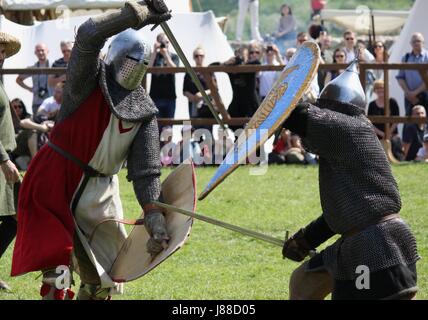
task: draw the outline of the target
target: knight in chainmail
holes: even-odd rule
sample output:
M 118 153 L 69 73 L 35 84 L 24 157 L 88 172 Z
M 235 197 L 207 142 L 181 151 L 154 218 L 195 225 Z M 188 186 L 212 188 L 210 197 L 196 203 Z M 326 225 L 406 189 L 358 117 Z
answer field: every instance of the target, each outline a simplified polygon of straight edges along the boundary
M 306 148 L 319 155 L 319 180 L 322 215 L 306 227 L 301 229 L 284 243 L 283 256 L 295 261 L 302 261 L 321 244 L 337 234 L 341 236 L 338 240 L 319 253 L 314 255 L 293 272 L 290 281 L 290 299 L 322 299 L 332 292 L 332 299 L 409 299 L 416 295 L 417 285 L 416 262 L 419 258 L 415 239 L 409 227 L 399 215 L 401 207 L 401 200 L 397 184 L 392 174 L 389 162 L 371 124 L 364 114 L 366 104 L 364 92 L 360 84 L 355 61 L 342 75 L 328 84 L 315 104 L 300 103 L 283 125 L 302 137 Z
M 160 150 L 155 105 L 141 85 L 150 57 L 150 46 L 137 31 L 146 25 L 157 24 L 170 19 L 171 15 L 162 0 L 128 1 L 123 8 L 112 13 L 104 14 L 89 19 L 79 27 L 67 71 L 67 82 L 64 89 L 64 101 L 48 145 L 44 146 L 31 163 L 23 182 L 18 208 L 19 216 L 18 234 L 13 256 L 12 275 L 17 276 L 28 272 L 41 270 L 43 274 L 41 293 L 43 299 L 72 299 L 73 295 L 68 284 L 58 288 L 59 275 L 62 285 L 73 281 L 64 281 L 67 272 L 58 272 L 57 266 L 71 266 L 80 274 L 81 284 L 77 299 L 107 299 L 113 294 L 122 292 L 122 286 L 109 277 L 108 273 L 127 235 L 123 225 L 116 222 L 101 224 L 105 220 L 119 220 L 123 218 L 122 206 L 120 201 L 117 174 L 127 159 L 128 179 L 133 182 L 135 194 L 144 212 L 145 226 L 151 237 L 144 249 L 154 256 L 167 246 L 168 237 L 165 219 L 161 210 L 151 203 L 160 197 Z M 100 59 L 100 52 L 108 38 L 115 35 L 105 59 Z

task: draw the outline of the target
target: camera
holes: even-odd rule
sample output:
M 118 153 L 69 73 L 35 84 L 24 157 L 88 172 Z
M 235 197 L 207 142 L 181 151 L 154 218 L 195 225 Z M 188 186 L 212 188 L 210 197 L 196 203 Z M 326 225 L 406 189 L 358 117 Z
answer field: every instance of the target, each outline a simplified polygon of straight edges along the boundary
M 267 46 L 267 52 L 273 51 L 273 47 L 274 46 L 271 45 Z
M 163 42 L 160 43 L 160 48 L 162 49 L 166 48 L 166 44 Z
M 43 87 L 39 88 L 38 93 L 39 98 L 44 98 L 47 93 L 47 88 L 41 88 Z

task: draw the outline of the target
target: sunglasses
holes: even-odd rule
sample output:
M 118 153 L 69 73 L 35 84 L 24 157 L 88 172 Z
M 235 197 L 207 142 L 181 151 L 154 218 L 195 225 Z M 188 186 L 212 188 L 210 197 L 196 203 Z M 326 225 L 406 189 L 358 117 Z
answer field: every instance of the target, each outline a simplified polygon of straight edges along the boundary
M 202 58 L 206 55 L 200 54 L 196 54 L 195 53 L 194 58 Z
M 375 45 L 374 48 L 382 48 L 385 46 L 381 45 Z
M 336 55 L 335 58 L 345 58 L 345 55 Z
M 260 54 L 260 51 L 251 51 L 248 53 L 253 54 Z
M 354 38 L 346 38 L 347 41 L 354 40 Z

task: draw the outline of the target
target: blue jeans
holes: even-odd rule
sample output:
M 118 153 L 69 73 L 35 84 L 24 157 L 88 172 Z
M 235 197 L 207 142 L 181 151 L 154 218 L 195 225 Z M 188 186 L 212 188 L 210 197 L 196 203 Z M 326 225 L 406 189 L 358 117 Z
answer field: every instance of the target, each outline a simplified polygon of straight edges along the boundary
M 164 99 L 153 99 L 154 102 L 156 106 L 159 110 L 158 118 L 174 118 L 176 106 L 176 100 Z

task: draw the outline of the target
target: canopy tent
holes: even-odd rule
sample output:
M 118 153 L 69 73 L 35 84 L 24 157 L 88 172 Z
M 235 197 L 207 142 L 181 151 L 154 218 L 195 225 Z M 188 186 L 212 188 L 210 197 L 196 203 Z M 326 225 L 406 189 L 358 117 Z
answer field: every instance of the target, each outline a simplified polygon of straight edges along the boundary
M 360 7 L 355 10 L 343 10 L 329 9 L 321 11 L 321 16 L 322 20 L 334 23 L 344 28 L 349 29 L 361 34 L 367 34 L 372 32 L 372 16 L 374 23 L 376 34 L 381 35 L 390 34 L 399 32 L 409 15 L 409 11 L 398 11 L 376 10 L 371 10 L 367 7 Z
M 48 55 L 50 63 L 62 56 L 59 45 L 61 40 L 68 39 L 73 39 L 78 26 L 90 17 L 72 17 L 66 20 L 61 19 L 49 21 L 38 22 L 33 26 L 24 26 L 7 20 L 4 16 L 0 16 L 0 30 L 4 30 L 20 39 L 23 46 L 18 54 L 5 61 L 4 68 L 23 68 L 35 64 L 34 46 L 40 42 L 45 42 L 50 50 Z M 203 46 L 206 52 L 205 64 L 226 60 L 233 56 L 233 51 L 217 23 L 213 13 L 209 11 L 202 13 L 188 13 L 174 14 L 172 19 L 168 22 L 190 63 L 193 64 L 193 50 L 199 45 Z M 15 81 L 17 75 L 4 75 L 5 86 L 10 99 L 17 97 L 23 99 L 28 109 L 31 109 L 32 94 L 18 86 Z M 176 74 L 176 85 L 177 105 L 175 117 L 182 119 L 188 118 L 188 101 L 182 93 L 184 73 Z M 220 94 L 226 107 L 231 102 L 232 92 L 228 76 L 224 73 L 216 73 Z M 158 26 L 153 32 L 147 27 L 140 30 L 149 42 L 154 43 L 156 35 L 163 30 Z M 110 38 L 102 51 L 105 53 L 111 40 Z M 150 74 L 147 78 L 147 84 L 150 85 Z M 193 30 L 190 38 L 189 30 Z M 27 78 L 28 84 L 32 81 Z
M 425 39 L 428 39 L 428 22 L 426 16 L 426 12 L 428 12 L 428 1 L 424 0 L 416 0 L 416 1 L 402 30 L 399 37 L 394 44 L 391 49 L 389 61 L 391 63 L 401 63 L 403 57 L 407 52 L 411 52 L 412 50 L 410 43 L 411 35 L 416 32 L 422 33 Z M 391 96 L 397 101 L 400 107 L 400 114 L 405 115 L 404 106 L 404 94 L 395 77 L 399 72 L 396 70 L 389 72 L 390 78 L 390 83 L 389 88 Z

